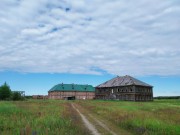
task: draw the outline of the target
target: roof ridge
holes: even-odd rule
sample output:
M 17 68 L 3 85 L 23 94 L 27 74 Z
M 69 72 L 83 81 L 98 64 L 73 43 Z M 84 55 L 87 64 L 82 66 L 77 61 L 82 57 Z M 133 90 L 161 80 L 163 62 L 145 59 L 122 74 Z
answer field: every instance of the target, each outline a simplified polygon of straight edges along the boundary
M 134 85 L 138 85 L 143 86 L 152 87 L 152 86 L 144 82 L 133 77 L 129 75 L 124 75 L 126 76 L 120 76 L 122 77 L 118 76 L 113 78 L 95 87 L 108 87 L 119 86 Z
M 81 84 L 62 84 L 64 85 L 60 84 L 58 84 L 56 85 L 49 90 L 49 92 L 52 91 L 89 91 L 93 92 L 95 90 L 93 86 L 91 85 L 83 84 L 85 85 Z

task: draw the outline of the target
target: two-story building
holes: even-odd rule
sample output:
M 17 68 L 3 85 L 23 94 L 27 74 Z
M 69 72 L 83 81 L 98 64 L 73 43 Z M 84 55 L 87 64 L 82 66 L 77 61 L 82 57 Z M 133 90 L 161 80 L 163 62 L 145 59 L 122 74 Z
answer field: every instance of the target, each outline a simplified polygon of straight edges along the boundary
M 137 101 L 152 101 L 153 99 L 153 86 L 127 75 L 125 76 L 118 76 L 97 86 L 95 89 L 95 95 L 96 99 L 115 99 L 120 100 Z

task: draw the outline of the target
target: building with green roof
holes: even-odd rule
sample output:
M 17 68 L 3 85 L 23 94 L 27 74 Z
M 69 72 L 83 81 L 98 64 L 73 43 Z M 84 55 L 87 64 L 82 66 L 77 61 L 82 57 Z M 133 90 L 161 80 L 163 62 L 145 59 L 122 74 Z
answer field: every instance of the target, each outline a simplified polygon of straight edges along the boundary
M 66 84 L 60 83 L 62 84 L 58 84 L 53 87 L 48 91 L 48 95 L 49 99 L 64 99 L 68 100 L 79 99 L 94 99 L 95 95 L 95 89 L 92 85 L 88 85 L 72 84 Z

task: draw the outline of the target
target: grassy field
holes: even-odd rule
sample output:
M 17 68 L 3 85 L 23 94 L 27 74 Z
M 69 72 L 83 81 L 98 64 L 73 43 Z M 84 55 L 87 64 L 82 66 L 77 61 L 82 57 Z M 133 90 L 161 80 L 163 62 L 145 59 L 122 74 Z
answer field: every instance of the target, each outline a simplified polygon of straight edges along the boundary
M 82 122 L 81 124 L 80 118 L 74 115 L 73 111 L 65 101 L 42 100 L 41 100 L 32 100 L 28 101 L 20 101 L 16 102 L 6 101 L 0 101 L 0 135 L 54 135 L 60 134 L 65 135 L 80 135 L 89 134 L 87 130 L 82 127 Z
M 87 135 L 91 133 L 84 127 L 80 117 L 78 116 L 76 111 L 72 109 L 71 105 L 69 103 L 73 102 L 77 104 L 85 109 L 89 112 L 102 119 L 109 121 L 112 125 L 125 130 L 129 131 L 133 134 L 156 135 L 180 135 L 180 100 L 156 100 L 153 102 L 137 102 L 115 101 L 90 100 L 84 101 L 71 101 L 49 100 L 30 100 L 26 101 L 20 101 L 16 102 L 6 101 L 0 101 L 0 135 L 54 135 L 59 134 L 66 135 Z
M 95 100 L 93 101 L 84 102 L 82 101 L 78 101 L 78 104 L 86 108 L 91 112 L 101 118 L 109 121 L 120 128 L 130 131 L 132 134 L 136 134 L 138 135 L 142 134 L 147 135 L 180 135 L 180 100 L 156 100 L 153 102 L 138 102 L 116 101 L 109 101 Z

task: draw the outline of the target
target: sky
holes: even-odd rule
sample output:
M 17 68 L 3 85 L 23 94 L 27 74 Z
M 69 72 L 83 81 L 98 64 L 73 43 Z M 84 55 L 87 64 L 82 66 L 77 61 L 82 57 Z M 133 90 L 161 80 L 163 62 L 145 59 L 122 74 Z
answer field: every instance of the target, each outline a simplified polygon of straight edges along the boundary
M 135 2 L 134 0 L 77 0 L 55 0 L 51 1 L 47 0 L 1 0 L 0 7 L 0 85 L 6 81 L 13 90 L 24 90 L 28 94 L 47 94 L 47 91 L 57 83 L 68 83 L 91 84 L 95 86 L 116 76 L 131 75 L 154 86 L 154 96 L 169 95 L 180 95 L 180 16 L 180 0 L 160 0 L 156 1 L 148 0 L 139 0 Z

